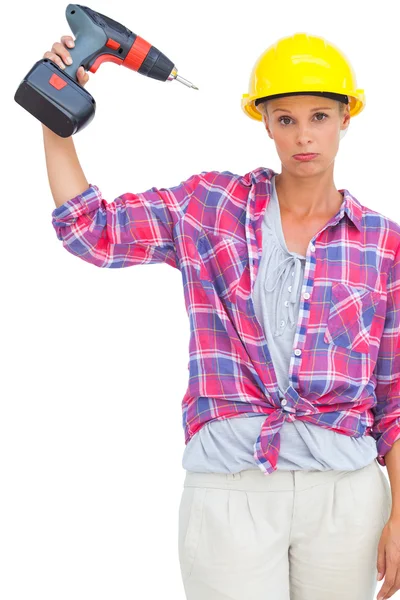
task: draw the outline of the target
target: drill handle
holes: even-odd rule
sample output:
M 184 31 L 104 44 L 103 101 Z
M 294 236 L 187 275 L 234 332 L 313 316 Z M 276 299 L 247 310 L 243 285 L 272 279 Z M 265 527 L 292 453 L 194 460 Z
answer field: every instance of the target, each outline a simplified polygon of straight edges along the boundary
M 121 63 L 126 53 L 132 45 L 135 35 L 123 25 L 85 6 L 74 4 L 68 4 L 66 11 L 66 18 L 75 38 L 75 47 L 69 50 L 73 61 L 72 65 L 66 66 L 63 70 L 77 82 L 77 69 L 82 65 L 86 71 L 95 72 L 102 61 L 96 62 L 101 54 L 106 54 L 108 60 L 112 60 L 114 54 L 116 63 Z M 112 40 L 112 45 L 107 45 L 108 40 Z

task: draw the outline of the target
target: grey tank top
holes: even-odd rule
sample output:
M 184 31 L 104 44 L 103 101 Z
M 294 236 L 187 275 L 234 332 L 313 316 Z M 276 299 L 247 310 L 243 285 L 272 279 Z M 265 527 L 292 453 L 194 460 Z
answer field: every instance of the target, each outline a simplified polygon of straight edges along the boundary
M 253 292 L 253 300 L 256 316 L 264 330 L 280 390 L 285 391 L 290 384 L 288 375 L 290 359 L 298 316 L 302 284 L 306 257 L 288 250 L 283 233 L 279 204 L 273 176 L 271 199 L 265 212 L 262 227 L 262 254 Z M 367 465 L 377 456 L 376 440 L 371 436 L 352 437 L 299 420 L 291 422 L 285 420 L 280 431 L 281 441 L 277 469 L 292 470 L 355 470 Z M 253 457 L 253 446 L 260 432 L 265 415 L 248 416 L 209 421 L 191 439 L 185 447 L 182 462 L 183 469 L 198 472 L 237 472 L 242 470 L 259 468 Z

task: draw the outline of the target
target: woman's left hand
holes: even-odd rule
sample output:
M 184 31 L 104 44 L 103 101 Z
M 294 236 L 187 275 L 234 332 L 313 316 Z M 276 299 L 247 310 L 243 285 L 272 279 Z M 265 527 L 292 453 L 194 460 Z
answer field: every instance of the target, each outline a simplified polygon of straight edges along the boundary
M 389 518 L 382 532 L 378 547 L 377 567 L 378 573 L 378 581 L 385 577 L 385 581 L 377 596 L 377 600 L 386 600 L 392 596 L 396 591 L 400 589 L 400 518 L 395 519 Z

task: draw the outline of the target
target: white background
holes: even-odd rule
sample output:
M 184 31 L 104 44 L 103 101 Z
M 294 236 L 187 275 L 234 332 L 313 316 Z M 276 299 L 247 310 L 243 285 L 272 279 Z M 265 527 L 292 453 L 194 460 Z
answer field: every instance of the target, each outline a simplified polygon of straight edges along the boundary
M 184 442 L 180 405 L 187 386 L 189 327 L 180 272 L 163 263 L 122 269 L 99 269 L 65 251 L 50 222 L 54 204 L 47 178 L 41 124 L 12 99 L 27 72 L 62 35 L 72 34 L 65 17 L 66 1 L 9 3 L 3 16 L 2 141 L 2 358 L 0 436 L 0 597 L 4 600 L 39 598 L 43 600 L 91 600 L 169 597 L 185 600 L 178 558 L 178 511 L 185 473 L 181 464 Z M 368 5 L 338 0 L 324 8 L 320 2 L 266 2 L 155 0 L 149 3 L 98 0 L 89 6 L 121 23 L 165 53 L 176 65 L 180 75 L 197 85 L 199 92 L 175 81 L 163 83 L 104 62 L 85 87 L 98 103 L 93 122 L 73 138 L 87 181 L 97 185 L 108 203 L 126 191 L 137 193 L 153 187 L 171 187 L 202 171 L 217 170 L 243 174 L 260 166 L 281 170 L 279 156 L 262 123 L 248 118 L 241 108 L 241 95 L 247 92 L 251 68 L 265 49 L 281 37 L 302 31 L 327 38 L 345 53 L 355 69 L 358 87 L 366 91 L 367 107 L 352 120 L 335 161 L 335 186 L 348 189 L 361 203 L 399 222 L 400 214 L 397 185 L 400 127 L 398 103 L 398 21 L 390 17 L 391 2 Z

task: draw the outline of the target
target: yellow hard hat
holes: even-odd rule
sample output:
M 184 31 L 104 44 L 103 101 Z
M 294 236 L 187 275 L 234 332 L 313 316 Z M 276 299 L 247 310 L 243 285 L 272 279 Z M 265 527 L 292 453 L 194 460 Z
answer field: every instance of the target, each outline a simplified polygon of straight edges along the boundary
M 355 74 L 351 65 L 343 53 L 333 44 L 323 38 L 304 33 L 297 33 L 279 40 L 267 48 L 254 65 L 249 82 L 249 93 L 243 94 L 241 102 L 242 108 L 247 115 L 256 120 L 262 121 L 262 116 L 256 107 L 256 101 L 274 97 L 297 94 L 309 94 L 327 96 L 350 104 L 350 117 L 360 113 L 366 105 L 364 89 L 358 89 Z

